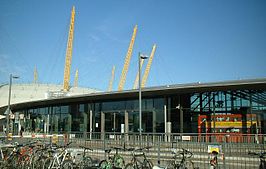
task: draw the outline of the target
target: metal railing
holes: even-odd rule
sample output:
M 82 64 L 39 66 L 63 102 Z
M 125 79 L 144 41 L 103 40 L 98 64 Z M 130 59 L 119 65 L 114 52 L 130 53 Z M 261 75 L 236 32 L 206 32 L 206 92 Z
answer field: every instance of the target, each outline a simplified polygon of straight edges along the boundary
M 184 148 L 194 153 L 191 159 L 194 163 L 195 167 L 204 168 L 209 168 L 210 154 L 213 149 L 217 150 L 219 152 L 218 157 L 219 168 L 230 169 L 235 169 L 242 168 L 257 169 L 259 166 L 259 159 L 260 158 L 248 155 L 248 152 L 260 152 L 265 150 L 264 141 L 266 141 L 266 135 L 259 134 L 257 135 L 244 134 L 239 135 L 235 134 L 230 135 L 210 134 L 206 135 L 177 133 L 170 134 L 158 133 L 142 133 L 142 136 L 137 133 L 100 133 L 94 132 L 88 133 L 80 133 L 44 135 L 45 134 L 19 137 L 12 137 L 11 141 L 26 142 L 34 139 L 38 139 L 50 143 L 64 144 L 71 142 L 72 149 L 77 149 L 81 145 L 90 147 L 94 150 L 91 155 L 92 156 L 99 161 L 107 157 L 103 150 L 105 149 L 115 147 L 127 148 L 151 146 L 152 148 L 147 152 L 147 156 L 155 165 L 166 166 L 172 156 L 171 152 L 174 148 L 178 150 Z M 127 163 L 131 157 L 131 153 L 125 150 L 119 152 L 125 159 Z

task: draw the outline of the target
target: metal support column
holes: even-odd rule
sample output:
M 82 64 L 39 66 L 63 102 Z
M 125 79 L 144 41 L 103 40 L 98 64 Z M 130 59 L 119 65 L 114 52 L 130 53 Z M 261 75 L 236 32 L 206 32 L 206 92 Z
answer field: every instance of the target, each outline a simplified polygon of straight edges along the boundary
M 93 126 L 93 122 L 92 118 L 93 116 L 92 115 L 92 111 L 91 109 L 89 113 L 90 117 L 90 125 L 89 123 L 90 127 L 90 139 L 92 139 Z
M 128 117 L 128 113 L 129 112 L 125 111 L 125 120 L 124 118 L 125 122 L 125 132 L 124 130 L 125 134 L 125 142 L 128 141 L 128 137 L 129 127 Z
M 103 140 L 104 139 L 105 131 L 105 116 L 104 112 L 101 112 L 101 139 Z
M 183 131 L 183 126 L 184 128 L 183 119 L 184 121 L 183 116 L 183 108 L 180 104 L 180 133 L 182 137 Z

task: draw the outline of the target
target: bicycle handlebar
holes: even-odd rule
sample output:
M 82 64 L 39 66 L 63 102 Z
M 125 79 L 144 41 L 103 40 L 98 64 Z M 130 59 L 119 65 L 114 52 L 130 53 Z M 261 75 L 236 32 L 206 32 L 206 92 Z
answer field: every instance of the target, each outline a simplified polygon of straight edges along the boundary
M 148 150 L 153 147 L 149 146 L 148 146 L 146 147 L 135 149 L 135 151 L 141 151 Z
M 126 151 L 132 151 L 133 153 L 137 151 L 145 152 L 143 151 L 148 150 L 153 147 L 149 146 L 146 146 L 148 147 L 138 148 L 125 148 Z
M 258 153 L 254 152 L 250 152 L 249 150 L 248 155 L 255 155 L 260 157 L 264 157 L 266 154 L 266 152 L 260 152 Z
M 86 150 L 87 149 L 91 151 L 92 151 L 94 150 L 89 147 L 81 146 L 81 145 L 78 147 L 85 149 Z
M 120 150 L 124 150 L 124 148 L 118 147 L 111 147 L 111 149 Z
M 181 151 L 176 152 L 178 151 L 172 151 L 172 153 L 176 155 L 180 155 L 185 156 L 186 154 L 186 158 L 189 158 L 194 154 L 188 150 L 187 149 L 181 148 L 183 150 Z

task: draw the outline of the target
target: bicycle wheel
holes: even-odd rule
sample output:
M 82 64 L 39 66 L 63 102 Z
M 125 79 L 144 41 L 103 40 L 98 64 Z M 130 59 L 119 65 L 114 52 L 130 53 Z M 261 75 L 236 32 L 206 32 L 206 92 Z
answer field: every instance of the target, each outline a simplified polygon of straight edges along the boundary
M 42 167 L 44 160 L 46 157 L 42 155 L 42 152 L 40 151 L 35 152 L 31 157 L 30 160 L 30 169 L 42 169 Z
M 0 165 L 1 163 L 0 168 L 3 169 L 8 169 L 12 166 L 8 165 L 7 161 L 1 161 Z
M 170 162 L 166 167 L 165 169 L 176 169 L 177 168 L 173 162 Z
M 85 157 L 82 159 L 83 160 L 79 162 L 78 165 L 80 169 L 86 169 L 92 166 L 92 158 L 90 157 Z
M 47 168 L 52 167 L 51 164 L 52 166 L 53 159 L 51 158 L 48 158 L 44 159 L 44 160 L 42 164 L 44 165 L 42 165 L 42 169 L 49 169 Z
M 61 169 L 73 169 L 74 167 L 73 166 L 73 162 L 70 160 L 66 160 L 68 161 L 64 161 L 62 166 Z
M 119 156 L 121 155 L 117 155 L 115 156 L 113 162 L 114 160 L 113 164 L 114 162 L 114 167 L 117 168 L 124 168 L 125 166 L 125 162 L 123 158 L 124 157 Z
M 153 163 L 151 161 L 147 160 L 145 160 L 142 165 L 142 168 L 145 169 L 152 169 L 153 167 Z
M 31 168 L 34 169 L 42 169 L 42 167 L 44 162 L 44 158 L 42 158 L 38 156 L 33 156 L 31 163 Z
M 11 157 L 8 161 L 8 165 L 12 166 L 10 167 L 13 168 L 18 168 L 19 164 L 18 166 L 19 162 L 19 160 L 18 156 L 15 156 Z
M 20 166 L 17 168 L 25 169 L 29 169 L 30 167 L 30 156 L 29 155 L 25 155 L 21 157 L 20 160 L 20 164 L 19 162 Z
M 137 169 L 137 167 L 133 167 L 135 166 L 131 163 L 127 163 L 129 164 L 126 164 L 125 169 Z
M 180 164 L 178 168 L 179 169 L 194 169 L 194 165 L 192 161 L 185 161 L 185 162 Z
M 99 164 L 99 168 L 102 169 L 111 169 L 112 168 L 112 164 L 111 164 L 105 160 L 102 160 Z
M 189 160 L 190 161 L 186 161 L 185 163 L 186 169 L 194 169 L 194 163 L 193 162 Z

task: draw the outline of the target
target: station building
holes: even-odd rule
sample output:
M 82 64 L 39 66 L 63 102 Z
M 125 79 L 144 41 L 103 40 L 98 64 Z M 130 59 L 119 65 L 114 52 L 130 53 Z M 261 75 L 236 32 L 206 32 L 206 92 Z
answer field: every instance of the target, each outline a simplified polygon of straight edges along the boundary
M 195 83 L 171 85 L 155 87 L 142 88 L 142 117 L 141 124 L 143 133 L 225 133 L 231 132 L 249 134 L 266 134 L 266 128 L 265 118 L 266 110 L 266 78 L 260 79 L 241 80 L 209 83 Z M 98 132 L 139 133 L 139 114 L 139 89 L 135 90 L 131 90 L 107 92 L 100 92 L 55 98 L 51 98 L 34 101 L 29 101 L 11 104 L 12 113 L 10 116 L 10 127 L 15 135 L 23 127 L 25 132 L 48 133 Z M 0 110 L 3 115 L 8 106 L 1 106 Z

